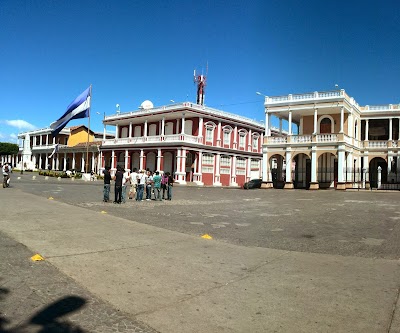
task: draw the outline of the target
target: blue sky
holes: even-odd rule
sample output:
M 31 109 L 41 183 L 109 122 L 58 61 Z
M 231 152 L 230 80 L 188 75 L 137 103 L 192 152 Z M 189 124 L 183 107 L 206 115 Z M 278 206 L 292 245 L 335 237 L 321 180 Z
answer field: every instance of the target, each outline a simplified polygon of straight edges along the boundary
M 16 133 L 36 128 L 44 128 L 63 114 L 69 103 L 91 84 L 93 84 L 91 129 L 102 132 L 102 114 L 114 114 L 118 102 L 122 112 L 134 110 L 147 98 L 157 106 L 196 99 L 196 88 L 193 82 L 193 69 L 205 72 L 208 61 L 208 74 L 205 105 L 259 120 L 264 120 L 263 98 L 255 94 L 256 90 L 268 96 L 330 90 L 337 84 L 363 105 L 398 103 L 400 99 L 400 41 L 400 3 L 396 1 L 314 1 L 222 0 L 184 1 L 166 0 L 133 1 L 75 0 L 61 1 L 39 0 L 0 0 L 0 97 L 0 141 L 15 142 Z M 71 121 L 68 125 L 87 124 L 87 119 Z

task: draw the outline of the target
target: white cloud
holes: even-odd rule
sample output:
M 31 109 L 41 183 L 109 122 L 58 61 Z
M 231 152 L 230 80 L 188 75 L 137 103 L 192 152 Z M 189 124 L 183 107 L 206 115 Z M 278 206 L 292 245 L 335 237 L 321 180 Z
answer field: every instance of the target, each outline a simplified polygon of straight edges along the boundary
M 29 123 L 24 120 L 6 120 L 4 121 L 7 125 L 15 127 L 21 130 L 22 129 L 28 130 L 32 130 L 36 128 L 37 127 Z
M 14 133 L 11 133 L 9 136 L 10 138 L 15 140 L 19 137 Z

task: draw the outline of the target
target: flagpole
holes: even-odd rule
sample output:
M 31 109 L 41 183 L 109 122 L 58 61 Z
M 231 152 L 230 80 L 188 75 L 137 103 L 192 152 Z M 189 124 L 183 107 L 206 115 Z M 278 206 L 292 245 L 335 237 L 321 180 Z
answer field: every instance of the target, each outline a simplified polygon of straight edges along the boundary
M 88 115 L 88 131 L 86 148 L 86 173 L 88 173 L 89 157 L 89 144 L 90 126 L 90 115 L 91 111 L 92 97 L 92 83 L 90 86 L 89 97 L 90 95 L 89 117 Z

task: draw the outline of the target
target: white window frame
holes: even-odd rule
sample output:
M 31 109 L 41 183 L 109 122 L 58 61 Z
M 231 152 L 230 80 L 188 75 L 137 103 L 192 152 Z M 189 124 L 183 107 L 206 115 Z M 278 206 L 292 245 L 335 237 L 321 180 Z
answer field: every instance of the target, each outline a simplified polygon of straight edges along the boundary
M 246 140 L 247 132 L 245 131 L 239 131 L 239 148 L 245 148 L 246 144 Z

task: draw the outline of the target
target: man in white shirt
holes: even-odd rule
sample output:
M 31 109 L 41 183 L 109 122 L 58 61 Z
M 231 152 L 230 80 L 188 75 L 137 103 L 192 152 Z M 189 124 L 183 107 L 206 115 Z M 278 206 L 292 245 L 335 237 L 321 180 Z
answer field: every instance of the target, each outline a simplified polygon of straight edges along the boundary
M 138 190 L 137 197 L 136 201 L 143 201 L 143 199 L 144 187 L 146 183 L 147 177 L 144 170 L 140 170 L 140 172 L 137 179 L 138 181 L 137 192 Z
M 130 180 L 131 186 L 129 194 L 129 199 L 133 199 L 133 198 L 137 199 L 136 195 L 137 193 L 138 175 L 137 170 L 138 169 L 134 168 L 132 173 L 130 175 Z

